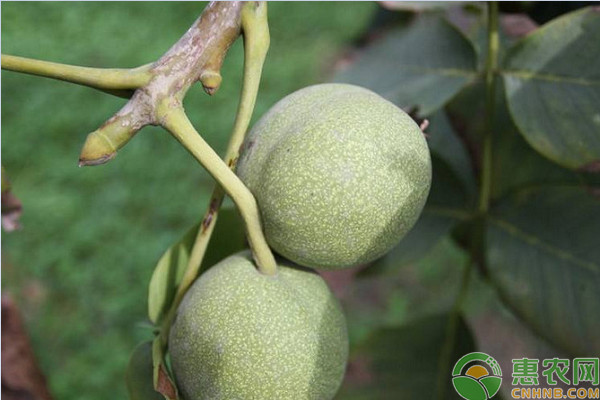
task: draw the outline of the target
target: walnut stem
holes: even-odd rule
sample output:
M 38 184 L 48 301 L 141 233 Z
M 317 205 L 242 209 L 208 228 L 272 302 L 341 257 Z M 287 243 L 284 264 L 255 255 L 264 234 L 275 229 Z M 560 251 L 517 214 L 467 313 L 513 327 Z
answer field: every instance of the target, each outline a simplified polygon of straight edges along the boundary
M 267 4 L 264 2 L 257 5 L 247 3 L 242 12 L 242 23 L 244 39 L 244 77 L 241 95 L 236 118 L 224 160 L 231 169 L 235 169 L 239 155 L 239 150 L 242 144 L 252 116 L 257 95 L 263 66 L 269 46 L 270 40 L 267 19 Z M 189 286 L 197 276 L 218 216 L 219 209 L 222 203 L 225 194 L 222 187 L 217 184 L 213 191 L 209 205 L 200 225 L 190 256 L 186 271 L 178 288 L 173 307 L 177 306 Z
M 232 199 L 238 208 L 242 217 L 245 221 L 248 238 L 258 269 L 266 275 L 274 275 L 277 271 L 275 259 L 263 235 L 259 211 L 256 201 L 249 190 L 222 159 L 218 155 L 202 138 L 195 129 L 180 105 L 168 102 L 161 107 L 162 113 L 163 127 L 169 131 L 210 173 Z

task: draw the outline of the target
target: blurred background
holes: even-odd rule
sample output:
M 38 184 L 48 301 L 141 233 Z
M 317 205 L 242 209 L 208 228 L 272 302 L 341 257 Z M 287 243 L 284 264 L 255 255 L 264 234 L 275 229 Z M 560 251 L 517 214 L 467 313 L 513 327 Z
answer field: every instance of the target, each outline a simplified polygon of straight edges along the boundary
M 20 308 L 38 360 L 55 399 L 101 399 L 126 397 L 123 375 L 132 349 L 139 341 L 152 339 L 152 327 L 147 321 L 147 287 L 153 269 L 161 254 L 203 216 L 214 181 L 178 143 L 159 128 L 145 128 L 109 163 L 99 167 L 77 168 L 78 155 L 86 136 L 122 106 L 126 101 L 91 89 L 47 79 L 2 71 L 2 163 L 12 183 L 12 191 L 24 204 L 20 230 L 2 234 L 2 291 L 11 293 Z M 206 3 L 186 2 L 2 3 L 2 53 L 64 63 L 98 67 L 134 67 L 156 60 L 189 28 Z M 269 3 L 271 40 L 253 120 L 257 119 L 280 98 L 304 86 L 329 80 L 356 58 L 356 49 L 379 37 L 387 27 L 408 22 L 413 14 L 386 9 L 374 2 L 294 3 Z M 390 346 L 398 353 L 405 343 L 422 352 L 444 350 L 446 321 L 437 317 L 452 308 L 467 256 L 451 237 L 445 236 L 426 251 L 425 256 L 387 274 L 363 274 L 356 280 L 357 270 L 325 275 L 336 294 L 342 299 L 349 321 L 352 346 L 363 343 L 377 328 L 403 326 L 415 320 L 418 325 L 395 337 Z M 476 342 L 478 350 L 501 354 L 500 364 L 509 365 L 511 357 L 536 356 L 558 356 L 564 353 L 534 335 L 502 305 L 496 294 L 478 274 L 471 282 L 466 322 L 459 321 L 458 336 L 465 333 L 466 343 L 456 344 L 457 354 L 463 354 Z M 216 151 L 223 154 L 234 118 L 241 86 L 243 56 L 241 39 L 231 49 L 222 68 L 223 84 L 215 96 L 209 98 L 199 86 L 192 87 L 184 104 L 196 128 Z M 586 4 L 541 7 L 528 2 L 529 19 L 513 22 L 513 30 L 523 34 L 554 17 Z M 359 385 L 373 378 L 363 359 L 357 355 L 348 369 L 348 380 Z M 420 355 L 411 352 L 399 362 L 411 366 Z M 436 378 L 420 376 L 413 370 L 412 381 L 434 382 Z M 520 4 L 508 2 L 503 11 L 522 11 Z M 448 13 L 459 24 L 464 14 Z M 429 336 L 438 348 L 419 341 Z M 420 372 L 430 374 L 437 364 Z M 375 395 L 354 398 L 391 398 Z

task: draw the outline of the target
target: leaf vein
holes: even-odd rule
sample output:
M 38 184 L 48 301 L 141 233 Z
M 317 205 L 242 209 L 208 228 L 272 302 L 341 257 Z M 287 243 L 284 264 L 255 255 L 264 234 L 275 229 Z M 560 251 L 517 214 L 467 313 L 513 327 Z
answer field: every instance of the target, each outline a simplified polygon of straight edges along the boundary
M 566 83 L 587 86 L 593 86 L 600 85 L 600 80 L 581 78 L 572 77 L 550 74 L 540 73 L 535 71 L 521 70 L 504 70 L 500 71 L 503 75 L 513 76 L 519 78 L 523 80 L 539 80 L 558 83 Z
M 421 65 L 411 65 L 401 64 L 397 66 L 398 71 L 399 70 L 415 71 L 424 74 L 435 74 L 445 76 L 451 76 L 466 77 L 471 78 L 475 76 L 476 72 L 475 70 L 455 68 L 444 68 L 428 67 Z
M 551 244 L 545 242 L 538 237 L 522 230 L 516 226 L 504 220 L 492 217 L 489 217 L 489 220 L 498 227 L 514 237 L 522 240 L 533 247 L 539 248 L 545 252 L 589 270 L 594 273 L 598 273 L 600 270 L 600 265 L 596 264 L 596 263 L 581 259 L 566 250 L 558 248 Z

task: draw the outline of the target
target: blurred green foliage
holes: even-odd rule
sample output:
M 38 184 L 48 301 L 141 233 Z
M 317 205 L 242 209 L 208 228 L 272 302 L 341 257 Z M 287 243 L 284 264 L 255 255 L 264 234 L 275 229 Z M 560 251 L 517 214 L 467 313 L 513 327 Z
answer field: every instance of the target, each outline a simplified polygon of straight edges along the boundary
M 421 287 L 432 288 L 423 292 L 435 307 L 457 285 L 451 281 L 437 288 L 430 283 L 443 281 L 447 260 L 439 256 L 434 259 L 435 280 L 424 281 L 425 260 L 439 251 L 445 235 L 470 254 L 460 291 L 454 302 L 455 316 L 462 315 L 474 336 L 477 349 L 494 355 L 506 369 L 516 357 L 542 358 L 559 354 L 598 354 L 599 309 L 600 255 L 596 242 L 600 232 L 600 204 L 597 195 L 598 123 L 594 99 L 600 95 L 600 84 L 587 76 L 598 77 L 598 40 L 600 32 L 600 16 L 590 7 L 563 15 L 527 35 L 502 26 L 498 36 L 513 35 L 513 40 L 500 40 L 495 47 L 493 23 L 488 31 L 487 22 L 497 18 L 494 3 L 462 8 L 463 21 L 455 17 L 461 13 L 461 6 L 435 15 L 424 13 L 415 15 L 411 23 L 401 24 L 364 48 L 353 64 L 335 76 L 336 81 L 365 85 L 400 106 L 430 118 L 426 133 L 432 155 L 433 183 L 423 214 L 406 239 L 362 274 L 370 279 L 386 273 L 392 279 L 408 278 L 413 269 L 413 285 L 401 292 L 401 280 L 387 303 L 398 310 L 390 314 L 400 318 L 392 332 L 379 331 L 357 347 L 354 362 L 365 356 L 372 376 L 356 387 L 356 379 L 347 379 L 340 398 L 416 398 L 400 392 L 417 385 L 405 368 L 405 359 L 420 364 L 427 353 L 418 349 L 420 340 L 410 336 L 411 345 L 401 346 L 406 330 L 422 323 L 406 316 L 408 310 L 414 311 Z M 437 375 L 444 379 L 456 359 L 451 354 L 455 337 L 469 335 L 452 322 L 442 339 L 420 325 L 420 337 L 430 350 L 444 340 L 444 351 L 429 353 L 429 362 L 438 364 Z M 500 55 L 497 69 L 492 62 L 477 62 L 474 57 L 486 58 L 486 47 Z M 482 86 L 482 77 L 491 68 L 504 79 L 492 83 Z M 431 390 L 433 379 L 423 380 L 418 389 L 424 393 Z M 488 46 L 481 46 L 481 32 L 487 32 Z M 483 151 L 481 144 L 489 138 L 491 152 Z M 479 178 L 479 198 L 475 194 L 474 177 Z M 572 51 L 583 51 L 589 58 L 572 56 Z M 453 390 L 435 397 L 444 399 L 455 395 Z M 417 315 L 427 315 L 436 308 L 424 308 Z M 388 348 L 380 348 L 381 332 Z M 504 397 L 509 397 L 508 385 L 503 385 Z M 476 265 L 475 274 L 470 274 L 469 265 Z M 486 93 L 491 101 L 484 111 Z M 552 145 L 545 147 L 537 145 L 536 140 Z M 499 20 L 506 22 L 510 16 L 502 15 Z M 488 199 L 484 188 L 492 188 Z M 577 145 L 570 143 L 577 136 Z
M 90 399 L 125 398 L 124 371 L 135 343 L 152 337 L 149 325 L 145 325 L 147 286 L 153 268 L 161 253 L 202 216 L 213 184 L 208 174 L 173 140 L 160 129 L 145 128 L 110 164 L 93 168 L 77 169 L 77 158 L 86 134 L 94 130 L 123 105 L 125 101 L 84 87 L 2 71 L 2 162 L 11 177 L 14 192 L 24 203 L 23 230 L 2 237 L 2 286 L 18 296 L 40 363 L 48 375 L 51 390 L 57 399 Z M 2 3 L 2 49 L 5 53 L 67 63 L 100 67 L 133 67 L 155 60 L 175 42 L 198 16 L 204 5 L 193 2 L 111 3 L 73 2 L 65 3 Z M 269 3 L 272 42 L 256 107 L 255 119 L 287 93 L 324 79 L 326 68 L 346 43 L 364 30 L 376 7 L 373 3 L 298 3 Z M 241 81 L 243 56 L 241 41 L 232 47 L 223 67 L 223 85 L 212 99 L 196 86 L 186 98 L 186 108 L 199 131 L 218 152 L 223 153 L 236 110 Z

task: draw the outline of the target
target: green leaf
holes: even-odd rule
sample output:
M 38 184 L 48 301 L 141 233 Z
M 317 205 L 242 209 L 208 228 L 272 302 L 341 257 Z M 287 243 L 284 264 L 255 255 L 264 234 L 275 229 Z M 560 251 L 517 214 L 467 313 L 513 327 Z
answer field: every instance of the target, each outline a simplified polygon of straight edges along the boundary
M 586 180 L 586 175 L 593 175 L 579 173 L 560 166 L 544 157 L 530 146 L 519 132 L 510 115 L 503 92 L 503 82 L 499 79 L 496 91 L 497 97 L 495 102 L 492 168 L 492 199 L 496 200 L 513 191 L 529 186 L 533 186 L 553 184 L 577 184 Z M 453 122 L 461 128 L 472 149 L 478 149 L 480 145 L 480 137 L 485 128 L 483 104 L 482 100 L 485 94 L 483 84 L 476 84 L 470 86 L 461 92 L 447 107 Z
M 157 325 L 170 307 L 179 284 L 185 271 L 199 226 L 197 223 L 187 231 L 183 238 L 169 248 L 160 258 L 150 280 L 148 302 L 148 311 L 150 320 Z M 236 209 L 230 208 L 222 208 L 219 212 L 217 222 L 203 261 L 201 271 L 205 270 L 222 259 L 245 248 L 245 238 L 243 222 Z
M 453 340 L 447 338 L 448 315 L 443 315 L 425 318 L 410 325 L 396 328 L 384 328 L 377 331 L 353 354 L 353 360 L 343 386 L 336 399 L 341 400 L 364 400 L 433 399 L 439 396 L 437 381 L 446 383 L 444 398 L 461 399 L 452 387 L 450 379 L 454 362 L 463 355 L 473 351 L 475 347 L 471 334 L 464 321 L 460 318 Z M 450 346 L 451 354 L 448 366 L 442 359 L 446 346 Z M 353 370 L 359 372 L 353 375 Z
M 446 116 L 443 112 L 438 112 L 431 119 L 428 131 L 428 142 L 432 155 L 432 185 L 428 199 L 422 214 L 413 228 L 392 251 L 377 261 L 371 266 L 360 272 L 360 276 L 369 276 L 380 273 L 396 272 L 398 268 L 413 262 L 426 255 L 441 238 L 449 232 L 451 228 L 459 222 L 469 218 L 470 214 L 469 207 L 474 202 L 475 190 L 475 184 L 468 155 L 462 144 L 450 125 Z
M 147 341 L 138 345 L 134 350 L 131 356 L 126 372 L 126 383 L 130 400 L 162 400 L 164 396 L 154 390 L 153 383 L 152 341 Z
M 600 47 L 597 42 L 600 35 L 600 14 L 596 8 L 586 8 L 557 18 L 523 39 L 510 49 L 505 59 L 503 74 L 506 96 L 511 113 L 520 131 L 531 146 L 543 155 L 560 164 L 570 168 L 584 168 L 589 164 L 600 161 L 600 113 L 598 105 L 600 101 Z
M 477 57 L 471 42 L 456 28 L 439 15 L 424 14 L 417 17 L 415 21 L 407 26 L 394 31 L 365 49 L 354 64 L 342 71 L 335 77 L 335 81 L 355 84 L 369 88 L 403 108 L 418 107 L 418 113 L 422 116 L 429 115 L 440 108 L 466 85 L 474 80 L 476 76 Z
M 600 354 L 600 290 L 600 247 L 597 242 L 600 237 L 600 202 L 580 187 L 557 186 L 526 189 L 516 192 L 492 209 L 487 230 L 487 266 L 490 277 L 505 302 L 532 328 L 539 334 L 557 345 L 575 354 Z
M 494 154 L 492 158 L 492 197 L 496 199 L 500 198 L 511 192 L 527 187 L 545 185 L 579 184 L 582 180 L 581 174 L 554 163 L 541 155 L 529 146 L 510 118 L 504 99 L 498 99 L 495 117 L 496 124 L 493 139 Z
M 183 238 L 169 248 L 160 258 L 150 280 L 148 300 L 148 311 L 150 320 L 155 324 L 159 324 L 162 318 L 167 312 L 175 295 L 178 286 L 186 269 L 192 247 L 200 224 L 196 224 L 186 232 Z

